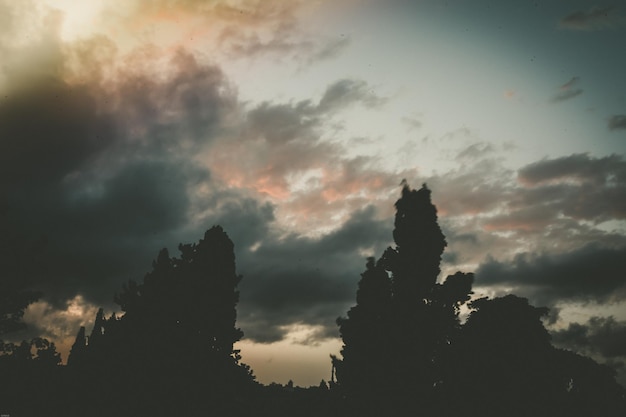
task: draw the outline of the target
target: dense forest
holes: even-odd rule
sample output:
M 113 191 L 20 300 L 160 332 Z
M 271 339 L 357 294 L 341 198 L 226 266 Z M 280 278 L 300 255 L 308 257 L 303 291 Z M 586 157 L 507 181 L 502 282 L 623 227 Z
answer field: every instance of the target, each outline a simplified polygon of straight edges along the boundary
M 626 416 L 626 390 L 617 383 L 612 369 L 570 351 L 554 347 L 542 320 L 549 310 L 531 305 L 526 299 L 511 295 L 498 298 L 472 298 L 473 273 L 458 272 L 439 281 L 441 257 L 447 244 L 428 188 L 412 189 L 405 183 L 398 198 L 393 233 L 394 247 L 387 248 L 379 259 L 368 258 L 356 291 L 356 303 L 337 323 L 343 346 L 339 357 L 331 356 L 332 380 L 310 388 L 257 383 L 252 369 L 243 363 L 234 345 L 244 334 L 236 325 L 239 293 L 233 242 L 219 225 L 210 228 L 196 244 L 181 244 L 176 258 L 163 248 L 141 282 L 128 281 L 113 297 L 124 314 L 106 316 L 102 309 L 95 315 L 93 329 L 80 328 L 65 366 L 53 343 L 40 337 L 17 344 L 5 342 L 0 343 L 0 412 L 11 417 L 44 415 L 77 416 L 454 416 Z M 24 310 L 42 295 L 29 289 L 25 280 L 4 277 L 0 283 L 0 338 L 7 338 L 22 327 Z M 462 305 L 470 312 L 465 321 L 460 319 Z

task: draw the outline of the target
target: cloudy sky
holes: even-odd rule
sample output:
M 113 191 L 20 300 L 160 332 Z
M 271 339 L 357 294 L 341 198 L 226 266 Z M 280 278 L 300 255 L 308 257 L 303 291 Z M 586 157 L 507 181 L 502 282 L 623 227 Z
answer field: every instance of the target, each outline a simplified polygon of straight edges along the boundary
M 142 280 L 159 249 L 197 241 L 211 225 L 221 224 L 235 243 L 238 272 L 243 275 L 237 321 L 246 337 L 238 346 L 260 381 L 312 385 L 330 377 L 329 354 L 340 349 L 335 319 L 354 305 L 356 286 L 367 256 L 379 256 L 391 242 L 394 207 L 404 177 L 415 187 L 428 183 L 449 245 L 444 255 L 443 276 L 459 270 L 476 273 L 475 296 L 515 293 L 552 309 L 548 323 L 556 342 L 624 370 L 626 359 L 626 67 L 623 40 L 626 35 L 626 7 L 583 1 L 465 1 L 337 0 L 300 1 L 258 0 L 209 1 L 179 0 L 0 0 L 0 220 L 3 262 L 15 276 L 28 277 L 45 295 L 25 313 L 30 328 L 16 337 L 40 334 L 56 342 L 65 358 L 79 326 L 90 325 L 99 306 L 114 312 L 113 294 L 128 279 Z

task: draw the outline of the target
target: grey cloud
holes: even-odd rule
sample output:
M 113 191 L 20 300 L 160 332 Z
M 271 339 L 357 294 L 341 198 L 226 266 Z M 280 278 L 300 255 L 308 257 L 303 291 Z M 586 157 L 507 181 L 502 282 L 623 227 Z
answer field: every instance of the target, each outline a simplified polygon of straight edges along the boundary
M 302 323 L 321 326 L 324 330 L 317 333 L 318 337 L 336 335 L 335 319 L 346 312 L 347 307 L 353 303 L 357 283 L 364 266 L 365 257 L 359 254 L 360 250 L 373 248 L 378 256 L 391 239 L 391 225 L 376 219 L 373 206 L 355 213 L 340 229 L 320 238 L 309 238 L 296 235 L 264 240 L 256 251 L 247 255 L 239 270 L 245 275 L 241 285 L 241 301 L 239 305 L 239 322 L 247 337 L 258 342 L 270 342 L 282 339 L 287 334 L 286 326 L 292 323 Z
M 509 261 L 498 261 L 489 257 L 476 271 L 476 285 L 513 288 L 514 293 L 525 296 L 538 303 L 551 305 L 559 301 L 568 300 L 609 302 L 623 300 L 625 287 L 626 265 L 623 260 L 626 255 L 626 247 L 616 248 L 602 247 L 596 244 L 589 244 L 581 248 L 566 253 L 533 255 L 528 253 L 519 254 Z
M 546 159 L 533 163 L 527 165 L 518 171 L 518 178 L 523 184 L 533 186 L 557 180 L 565 180 L 570 179 L 583 182 L 587 182 L 596 185 L 602 185 L 612 181 L 616 181 L 622 183 L 626 183 L 626 163 L 620 155 L 614 155 L 598 158 L 591 157 L 587 154 L 571 154 L 573 155 L 552 159 Z
M 572 323 L 565 329 L 552 332 L 552 339 L 555 344 L 565 347 L 580 351 L 599 354 L 606 358 L 623 357 L 626 359 L 626 322 L 617 321 L 613 316 L 607 317 L 592 317 L 586 324 Z
M 626 129 L 626 115 L 614 115 L 610 117 L 608 122 L 608 126 L 610 130 L 615 130 Z
M 207 228 L 215 224 L 221 225 L 233 241 L 236 249 L 237 259 L 242 260 L 244 265 L 250 261 L 249 247 L 272 236 L 269 228 L 275 220 L 275 206 L 267 202 L 262 202 L 237 192 L 232 191 L 228 193 L 222 192 L 216 192 L 210 197 L 214 202 L 203 202 L 202 207 L 209 207 L 214 206 L 213 210 L 193 223 L 207 226 Z
M 317 104 L 310 100 L 284 103 L 263 102 L 248 111 L 236 136 L 226 136 L 212 147 L 213 152 L 206 155 L 214 172 L 224 179 L 235 177 L 238 184 L 275 198 L 285 199 L 288 195 L 298 198 L 284 203 L 292 209 L 299 205 L 301 198 L 308 198 L 312 193 L 325 194 L 317 196 L 329 202 L 327 196 L 337 194 L 337 186 L 349 185 L 353 193 L 364 182 L 378 190 L 387 184 L 390 174 L 382 172 L 372 163 L 376 158 L 346 158 L 347 149 L 338 142 L 324 140 L 325 128 L 332 124 L 335 112 L 350 104 L 369 103 L 375 99 L 367 89 L 367 83 L 355 80 L 341 80 L 330 85 L 322 99 Z M 316 172 L 318 186 L 305 195 L 291 190 L 290 180 Z M 365 181 L 355 183 L 354 175 L 357 171 Z M 301 212 L 308 209 L 300 205 Z
M 203 145 L 218 133 L 227 119 L 239 109 L 235 90 L 230 84 L 219 67 L 201 64 L 187 51 L 180 49 L 170 61 L 164 77 L 151 74 L 152 68 L 138 68 L 121 74 L 121 80 L 111 98 L 112 105 L 110 111 L 119 114 L 118 122 L 124 134 L 140 143 L 150 141 L 149 146 L 160 152 L 190 151 L 188 146 Z M 149 63 L 141 62 L 138 66 L 149 66 Z
M 621 156 L 617 155 L 595 158 L 585 154 L 575 154 L 569 156 L 536 162 L 521 168 L 518 172 L 518 180 L 523 187 L 513 194 L 507 203 L 509 212 L 498 217 L 491 219 L 492 223 L 497 221 L 508 222 L 519 221 L 523 223 L 531 220 L 533 210 L 544 219 L 538 226 L 553 221 L 556 216 L 564 215 L 570 218 L 598 222 L 614 219 L 622 219 L 626 217 L 626 164 Z M 543 214 L 538 211 L 541 207 Z
M 470 145 L 464 149 L 457 155 L 456 160 L 462 161 L 465 160 L 471 160 L 482 159 L 486 156 L 494 152 L 495 150 L 493 145 L 489 143 L 482 142 Z
M 281 145 L 296 139 L 307 139 L 315 142 L 320 136 L 318 130 L 331 112 L 344 108 L 350 105 L 359 103 L 370 108 L 382 105 L 386 100 L 376 95 L 365 81 L 352 79 L 341 79 L 329 85 L 319 102 L 315 105 L 310 99 L 294 103 L 284 103 L 280 104 L 268 102 L 264 102 L 249 111 L 246 116 L 247 128 L 247 136 L 262 136 L 267 140 Z
M 497 155 L 489 154 L 484 158 L 473 160 L 443 174 L 421 179 L 437 192 L 435 202 L 437 206 L 442 226 L 448 239 L 450 256 L 445 258 L 448 267 L 467 269 L 479 264 L 488 252 L 498 259 L 509 259 L 521 245 L 533 244 L 529 250 L 548 254 L 567 253 L 577 250 L 592 242 L 611 248 L 626 247 L 626 240 L 619 230 L 611 232 L 597 225 L 607 221 L 622 221 L 626 212 L 626 178 L 623 174 L 626 164 L 621 157 L 616 155 L 598 158 L 583 154 L 539 161 L 521 168 L 517 173 L 506 169 Z
M 69 86 L 59 80 L 43 81 L 31 87 L 26 87 L 20 91 L 14 91 L 4 100 L 0 102 L 0 183 L 4 187 L 43 184 L 58 181 L 115 143 L 115 138 L 112 138 L 113 126 L 111 119 L 97 114 L 95 100 L 85 89 Z
M 318 105 L 318 111 L 326 112 L 343 107 L 351 103 L 360 102 L 366 107 L 371 108 L 378 107 L 385 103 L 386 99 L 379 97 L 371 91 L 367 83 L 363 80 L 345 79 L 341 79 L 328 86 Z
M 425 182 L 434 190 L 442 190 L 438 198 L 437 207 L 441 214 L 447 216 L 455 216 L 488 212 L 496 209 L 506 201 L 510 196 L 511 191 L 509 182 L 512 172 L 504 168 L 498 159 L 490 157 L 479 160 L 479 163 L 463 166 L 456 170 L 451 171 L 444 174 L 426 178 Z M 475 157 L 479 156 L 474 152 Z
M 209 182 L 209 174 L 201 168 L 190 165 L 181 165 L 174 159 L 165 161 L 134 161 L 124 166 L 110 178 L 97 185 L 90 183 L 84 187 L 98 186 L 99 191 L 94 193 L 82 190 L 73 195 L 69 195 L 65 208 L 67 217 L 64 222 L 72 222 L 77 229 L 88 229 L 102 236 L 139 235 L 150 234 L 157 230 L 170 230 L 181 226 L 186 220 L 186 211 L 190 203 L 187 188 L 189 183 Z
M 319 127 L 320 121 L 316 115 L 315 107 L 309 101 L 303 101 L 296 104 L 272 104 L 265 101 L 247 113 L 247 128 L 250 135 L 261 136 L 268 141 L 278 144 L 284 144 L 287 142 L 298 139 L 309 138 L 315 135 L 315 129 Z
M 618 27 L 623 25 L 626 21 L 624 17 L 616 13 L 615 8 L 610 6 L 608 7 L 593 7 L 586 11 L 579 10 L 571 13 L 561 19 L 559 25 L 561 28 L 573 30 L 591 31 Z
M 319 125 L 322 121 L 320 117 L 326 116 L 331 112 L 359 102 L 368 108 L 377 107 L 383 104 L 387 100 L 376 95 L 366 81 L 355 79 L 341 79 L 329 84 L 317 106 L 311 100 L 305 100 L 295 103 L 277 104 L 269 102 L 264 102 L 248 112 L 247 118 L 252 130 L 260 129 L 267 130 L 274 125 L 279 125 L 281 130 L 289 132 L 306 130 Z M 275 135 L 284 139 L 284 132 Z M 287 134 L 287 137 L 293 137 L 293 134 Z
M 140 279 L 158 250 L 185 235 L 193 202 L 191 191 L 202 184 L 212 189 L 214 182 L 207 168 L 194 162 L 197 150 L 211 141 L 223 126 L 225 119 L 237 104 L 236 97 L 218 68 L 199 64 L 187 53 L 179 51 L 171 62 L 166 77 L 151 80 L 149 75 L 133 69 L 133 62 L 127 62 L 126 69 L 105 91 L 96 80 L 89 79 L 80 86 L 68 85 L 58 76 L 30 76 L 28 84 L 16 73 L 10 73 L 10 94 L 0 105 L 0 183 L 3 189 L 2 204 L 6 213 L 0 221 L 4 234 L 25 242 L 42 239 L 47 243 L 42 256 L 43 269 L 32 278 L 55 308 L 62 308 L 66 300 L 82 293 L 87 301 L 110 305 L 113 293 L 127 278 Z

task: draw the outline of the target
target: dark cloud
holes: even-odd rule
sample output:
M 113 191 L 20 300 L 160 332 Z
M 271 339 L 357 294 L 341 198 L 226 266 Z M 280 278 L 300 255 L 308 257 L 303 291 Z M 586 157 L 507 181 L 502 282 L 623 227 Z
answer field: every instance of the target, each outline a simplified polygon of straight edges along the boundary
M 345 158 L 343 147 L 320 140 L 322 127 L 339 110 L 355 103 L 374 108 L 383 102 L 364 81 L 344 79 L 330 85 L 319 103 L 308 101 L 284 104 L 263 103 L 248 110 L 238 101 L 235 90 L 218 67 L 201 63 L 183 48 L 174 52 L 166 62 L 159 48 L 143 47 L 124 57 L 114 57 L 118 53 L 108 39 L 101 37 L 80 42 L 55 56 L 67 73 L 34 74 L 12 85 L 11 95 L 0 103 L 0 167 L 4 189 L 2 231 L 25 242 L 38 238 L 46 242 L 42 271 L 34 281 L 45 293 L 44 299 L 34 307 L 29 320 L 40 333 L 67 342 L 86 317 L 68 319 L 62 329 L 58 324 L 69 317 L 67 312 L 80 304 L 87 315 L 100 304 L 110 311 L 117 308 L 112 302 L 113 294 L 129 278 L 140 282 L 160 248 L 167 247 L 175 257 L 177 243 L 195 242 L 211 225 L 221 224 L 235 242 L 238 271 L 246 276 L 241 285 L 240 324 L 250 339 L 267 342 L 283 339 L 293 322 L 317 326 L 306 342 L 336 336 L 335 318 L 344 313 L 352 301 L 365 254 L 380 253 L 391 237 L 374 208 L 360 210 L 373 192 L 390 185 L 391 175 L 370 167 L 368 158 Z M 315 192 L 320 208 L 333 199 L 336 210 L 347 195 L 359 195 L 349 200 L 344 218 L 338 220 L 335 231 L 317 238 L 284 232 L 275 226 L 276 206 L 263 198 L 280 196 L 280 189 L 289 191 L 289 177 L 308 170 L 321 170 L 325 185 Z M 344 40 L 319 54 L 331 56 L 347 44 Z M 295 197 L 292 208 L 305 208 Z M 117 68 L 109 64 L 118 59 L 125 61 Z M 20 71 L 7 72 L 10 81 Z
M 268 202 L 262 202 L 235 191 L 226 192 L 222 191 L 212 193 L 209 197 L 209 201 L 203 200 L 200 205 L 206 212 L 192 221 L 192 225 L 207 225 L 219 224 L 225 229 L 235 245 L 238 259 L 248 262 L 250 247 L 270 237 L 271 233 L 270 228 L 275 220 L 275 206 Z M 192 236 L 192 230 L 188 235 Z
M 293 234 L 282 238 L 266 239 L 253 251 L 245 255 L 245 260 L 239 270 L 245 275 L 241 285 L 241 297 L 238 320 L 248 339 L 266 343 L 280 340 L 287 334 L 289 324 L 300 323 L 319 326 L 317 337 L 324 338 L 337 335 L 335 319 L 344 313 L 353 302 L 357 282 L 364 267 L 365 257 L 361 251 L 371 251 L 378 255 L 391 241 L 390 225 L 375 218 L 375 209 L 371 206 L 354 214 L 341 228 L 320 238 L 309 238 Z
M 622 357 L 626 360 L 626 322 L 617 321 L 613 316 L 607 317 L 592 317 L 586 324 L 572 323 L 565 329 L 552 332 L 552 340 L 557 345 L 580 351 L 599 354 L 606 358 Z
M 612 302 L 623 301 L 626 296 L 626 265 L 623 260 L 626 255 L 626 247 L 616 248 L 607 248 L 592 244 L 567 253 L 534 255 L 529 253 L 518 254 L 511 261 L 498 261 L 489 257 L 476 271 L 476 285 L 512 288 L 513 293 L 527 297 L 537 303 L 550 305 L 566 300 Z
M 566 29 L 588 31 L 599 30 L 618 27 L 623 25 L 626 21 L 623 16 L 617 14 L 615 7 L 607 6 L 609 7 L 593 7 L 586 11 L 579 10 L 571 13 L 561 19 L 559 23 L 559 27 Z
M 104 89 L 99 78 L 84 78 L 79 84 L 65 81 L 61 72 L 23 75 L 15 71 L 6 72 L 10 87 L 8 95 L 0 104 L 0 181 L 4 211 L 1 221 L 4 235 L 25 242 L 41 239 L 47 243 L 42 259 L 45 270 L 32 278 L 55 308 L 64 306 L 66 300 L 82 293 L 86 301 L 110 305 L 114 290 L 127 278 L 140 279 L 158 250 L 185 235 L 195 199 L 193 192 L 197 187 L 214 185 L 209 170 L 195 160 L 196 152 L 218 134 L 236 104 L 231 88 L 217 67 L 200 64 L 184 50 L 175 53 L 160 77 L 151 77 L 151 73 L 131 59 Z
M 621 155 L 614 155 L 598 158 L 591 157 L 587 154 L 571 154 L 573 155 L 552 159 L 546 159 L 533 163 L 527 165 L 518 171 L 518 178 L 521 183 L 525 185 L 534 186 L 561 180 L 573 180 L 577 182 L 588 183 L 598 186 L 604 185 L 615 181 L 622 184 L 626 183 L 626 163 Z
M 114 144 L 112 121 L 108 117 L 97 114 L 95 98 L 83 88 L 70 86 L 59 80 L 41 81 L 39 83 L 11 93 L 6 99 L 0 102 L 0 183 L 4 187 L 8 187 L 12 184 L 22 186 L 26 183 L 31 184 L 58 182 L 65 176 L 96 157 L 100 152 Z
M 609 129 L 612 130 L 626 129 L 626 115 L 614 115 L 609 118 L 608 125 Z
M 620 155 L 595 158 L 585 154 L 574 154 L 569 156 L 535 162 L 521 168 L 518 172 L 518 181 L 523 187 L 516 190 L 507 201 L 508 212 L 491 218 L 485 223 L 489 227 L 499 229 L 517 224 L 522 228 L 532 229 L 541 228 L 554 222 L 557 217 L 592 221 L 597 223 L 613 219 L 624 219 L 626 215 L 626 163 Z

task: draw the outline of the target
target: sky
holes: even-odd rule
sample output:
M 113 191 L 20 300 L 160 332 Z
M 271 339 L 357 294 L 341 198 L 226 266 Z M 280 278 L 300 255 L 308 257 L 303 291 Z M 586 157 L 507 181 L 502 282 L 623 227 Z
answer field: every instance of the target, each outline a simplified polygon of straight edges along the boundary
M 1 259 L 8 271 L 42 290 L 44 296 L 28 308 L 24 318 L 29 327 L 15 338 L 41 335 L 55 342 L 65 359 L 80 325 L 91 326 L 98 308 L 119 312 L 112 295 L 129 279 L 141 281 L 161 247 L 176 255 L 178 243 L 196 243 L 212 225 L 221 224 L 235 244 L 240 294 L 237 323 L 246 336 L 236 346 L 259 380 L 308 386 L 330 378 L 330 354 L 338 354 L 341 345 L 335 320 L 355 304 L 356 287 L 368 256 L 379 257 L 392 242 L 394 203 L 399 197 L 403 178 L 415 188 L 428 184 L 447 242 L 440 279 L 459 270 L 475 273 L 474 297 L 516 294 L 552 310 L 546 322 L 555 343 L 613 366 L 626 384 L 626 55 L 622 52 L 626 31 L 626 6 L 584 1 L 461 1 L 341 0 L 295 1 L 91 0 L 78 3 L 70 0 L 0 0 L 0 227 L 4 236 Z

